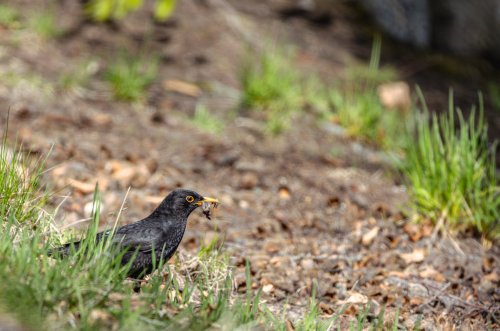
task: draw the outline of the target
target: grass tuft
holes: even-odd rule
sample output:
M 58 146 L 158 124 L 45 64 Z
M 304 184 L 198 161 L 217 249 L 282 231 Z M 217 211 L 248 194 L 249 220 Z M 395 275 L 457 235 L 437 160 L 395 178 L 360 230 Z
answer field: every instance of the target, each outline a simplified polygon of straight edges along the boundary
M 124 18 L 128 13 L 138 9 L 142 4 L 142 0 L 90 0 L 86 5 L 86 11 L 89 16 L 96 21 L 104 21 L 108 20 L 113 19 L 119 20 Z
M 147 59 L 137 58 L 133 59 L 122 57 L 110 64 L 106 71 L 105 76 L 106 81 L 110 84 L 116 99 L 126 101 L 141 101 L 145 96 L 147 87 L 152 84 L 156 78 L 158 63 L 156 59 Z
M 93 60 L 88 60 L 81 63 L 67 72 L 63 72 L 59 77 L 58 86 L 62 89 L 66 91 L 79 91 L 86 87 L 89 83 L 91 78 L 99 69 L 99 65 L 97 61 Z
M 3 224 L 8 221 L 19 223 L 29 223 L 33 226 L 37 223 L 40 211 L 46 201 L 46 196 L 41 188 L 40 181 L 41 175 L 45 160 L 43 158 L 35 159 L 28 157 L 20 151 L 20 147 L 12 149 L 7 146 L 7 139 L 5 133 L 0 150 L 0 218 Z
M 197 127 L 201 130 L 208 133 L 215 134 L 215 135 L 219 134 L 223 131 L 224 127 L 223 122 L 216 117 L 211 113 L 207 107 L 199 103 L 196 107 L 194 115 L 191 120 L 191 123 Z
M 380 84 L 396 80 L 397 77 L 393 68 L 380 67 L 381 45 L 381 38 L 375 38 L 372 49 L 370 64 L 353 66 L 347 69 L 346 79 L 330 90 L 329 95 L 330 103 L 334 111 L 332 119 L 346 129 L 347 134 L 351 137 L 357 138 L 367 142 L 373 143 L 385 149 L 397 149 L 402 147 L 400 136 L 404 134 L 405 126 L 400 124 L 408 119 L 407 114 L 399 110 L 387 109 L 381 103 L 376 89 Z
M 273 134 L 280 134 L 289 127 L 293 113 L 300 109 L 301 105 L 301 94 L 302 88 L 298 71 L 294 70 L 294 66 L 290 52 L 273 50 L 275 51 L 266 51 L 259 55 L 257 62 L 249 61 L 244 67 L 241 77 L 241 81 L 243 89 L 242 104 L 245 108 L 262 112 L 263 116 L 265 117 L 267 130 Z
M 96 21 L 120 20 L 125 18 L 130 13 L 139 9 L 143 4 L 144 0 L 90 0 L 86 5 L 85 11 L 90 17 Z M 155 0 L 154 16 L 157 21 L 164 21 L 170 17 L 175 7 L 176 0 Z
M 331 103 L 335 111 L 332 120 L 338 123 L 345 128 L 348 136 L 360 139 L 367 142 L 375 144 L 385 149 L 395 149 L 399 148 L 402 141 L 400 138 L 404 132 L 405 126 L 400 124 L 406 119 L 404 114 L 396 110 L 389 110 L 382 106 L 376 93 L 374 90 L 358 90 L 354 91 L 344 90 L 331 90 L 330 95 Z
M 425 111 L 415 123 L 416 141 L 412 140 L 407 143 L 405 148 L 406 158 L 404 169 L 410 184 L 412 198 L 415 209 L 423 217 L 428 217 L 435 223 L 457 229 L 474 228 L 487 237 L 496 238 L 500 237 L 500 184 L 496 173 L 495 156 L 495 145 L 488 147 L 487 128 L 483 115 L 483 104 L 481 95 L 479 101 L 479 112 L 472 110 L 468 118 L 465 118 L 460 110 L 453 107 L 453 94 L 450 94 L 448 113 L 441 115 L 429 115 L 421 91 L 420 95 Z
M 20 16 L 18 11 L 14 8 L 10 6 L 0 4 L 0 26 L 2 26 L 6 28 L 15 28 L 19 26 L 19 20 Z
M 56 18 L 54 11 L 50 9 L 45 9 L 33 13 L 29 19 L 28 24 L 31 29 L 43 39 L 52 39 L 57 37 L 61 35 L 62 31 L 57 25 Z

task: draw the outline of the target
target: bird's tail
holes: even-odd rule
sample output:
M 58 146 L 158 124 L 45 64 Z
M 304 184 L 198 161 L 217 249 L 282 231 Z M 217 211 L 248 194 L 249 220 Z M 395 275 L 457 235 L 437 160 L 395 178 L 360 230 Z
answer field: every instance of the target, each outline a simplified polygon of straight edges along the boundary
M 74 249 L 77 251 L 81 243 L 78 240 L 77 242 L 73 242 L 65 244 L 59 247 L 53 248 L 55 249 L 50 249 L 47 253 L 48 256 L 57 257 L 64 257 L 68 256 L 71 250 L 71 246 L 74 246 Z

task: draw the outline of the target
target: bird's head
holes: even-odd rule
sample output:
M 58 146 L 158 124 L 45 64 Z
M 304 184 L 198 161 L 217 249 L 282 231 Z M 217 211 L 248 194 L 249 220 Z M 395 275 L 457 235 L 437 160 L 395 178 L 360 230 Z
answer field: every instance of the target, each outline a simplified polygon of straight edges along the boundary
M 198 207 L 202 207 L 205 215 L 210 219 L 210 213 L 206 211 L 210 208 L 210 207 L 219 203 L 217 199 L 212 198 L 208 197 L 204 197 L 197 193 L 191 190 L 181 189 L 176 189 L 169 194 L 165 200 L 168 201 L 174 211 L 180 214 L 187 213 L 187 216 Z

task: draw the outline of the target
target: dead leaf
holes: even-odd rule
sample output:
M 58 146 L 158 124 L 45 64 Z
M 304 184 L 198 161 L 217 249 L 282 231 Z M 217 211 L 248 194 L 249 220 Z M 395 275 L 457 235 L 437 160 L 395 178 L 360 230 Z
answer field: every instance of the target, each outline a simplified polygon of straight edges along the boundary
M 279 251 L 280 247 L 276 242 L 267 242 L 263 247 L 266 252 L 271 253 L 275 253 Z
M 284 200 L 286 200 L 290 199 L 290 193 L 289 189 L 285 187 L 281 187 L 279 190 L 279 197 Z
M 349 304 L 364 304 L 368 303 L 368 297 L 360 293 L 351 291 L 351 292 L 348 293 L 349 297 L 345 300 L 341 300 L 337 302 L 338 305 Z
M 417 248 L 418 249 L 414 249 L 411 253 L 404 253 L 400 254 L 400 256 L 405 262 L 407 264 L 422 262 L 425 258 L 426 256 L 425 249 Z
M 59 177 L 64 176 L 67 172 L 67 165 L 63 164 L 63 165 L 56 167 L 52 169 L 52 175 L 55 177 Z
M 112 171 L 112 178 L 117 181 L 121 183 L 123 187 L 127 187 L 133 184 L 135 188 L 136 187 L 142 187 L 146 185 L 150 174 L 148 169 L 146 165 L 141 163 L 142 164 L 136 165 L 128 162 L 124 162 L 118 164 L 114 163 L 111 165 L 111 169 L 117 169 L 114 171 Z
M 90 317 L 90 320 L 95 321 L 107 321 L 111 319 L 111 314 L 103 310 L 95 309 L 93 310 L 92 310 L 89 317 Z
M 379 227 L 375 227 L 373 228 L 362 236 L 362 244 L 365 246 L 369 246 L 377 236 L 379 232 L 380 228 Z
M 345 316 L 346 315 L 355 316 L 358 314 L 358 306 L 356 305 L 349 305 L 344 311 Z
M 318 305 L 322 312 L 328 315 L 332 315 L 334 312 L 334 308 L 330 305 L 324 302 L 320 302 Z
M 271 284 L 267 284 L 262 287 L 262 291 L 267 294 L 269 294 L 273 292 L 274 290 L 274 286 Z
M 163 83 L 163 88 L 168 91 L 171 91 L 186 95 L 193 97 L 197 97 L 201 95 L 202 91 L 199 87 L 193 84 L 186 82 L 178 80 L 165 80 Z
M 409 237 L 414 243 L 422 238 L 422 229 L 418 224 L 414 223 L 408 223 L 404 225 L 403 229 L 404 231 Z
M 409 275 L 406 272 L 402 271 L 392 270 L 388 272 L 387 275 L 388 276 L 396 277 L 404 279 L 408 278 Z
M 494 283 L 498 283 L 500 281 L 500 277 L 498 273 L 494 271 L 494 272 L 491 273 L 484 276 L 484 279 L 490 281 Z
M 91 120 L 97 125 L 102 126 L 109 126 L 111 123 L 112 125 L 112 116 L 108 115 L 110 114 L 94 113 L 92 116 Z
M 443 275 L 436 270 L 431 266 L 425 266 L 425 268 L 419 272 L 419 276 L 423 278 L 432 279 L 438 282 L 444 282 L 445 279 Z
M 313 260 L 311 259 L 303 259 L 300 263 L 300 264 L 304 270 L 310 270 L 314 268 L 315 266 L 315 264 Z
M 265 277 L 262 277 L 260 280 L 260 282 L 261 286 L 268 285 L 268 284 L 272 284 L 272 282 L 269 278 Z
M 94 192 L 95 187 L 95 183 L 88 183 L 73 179 L 69 178 L 71 179 L 68 179 L 69 185 L 71 186 L 76 190 L 84 194 L 88 194 Z
M 489 272 L 492 270 L 493 270 L 494 263 L 494 259 L 491 257 L 483 257 L 482 260 L 482 267 L 485 272 Z

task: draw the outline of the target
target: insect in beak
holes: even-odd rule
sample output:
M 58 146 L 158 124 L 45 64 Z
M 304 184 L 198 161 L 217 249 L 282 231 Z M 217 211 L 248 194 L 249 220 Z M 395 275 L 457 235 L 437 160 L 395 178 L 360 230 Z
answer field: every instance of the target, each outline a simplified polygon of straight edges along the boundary
M 201 200 L 196 202 L 197 205 L 202 207 L 203 214 L 210 220 L 211 220 L 211 215 L 212 209 L 216 209 L 218 207 L 219 203 L 218 199 L 207 197 L 205 197 Z

